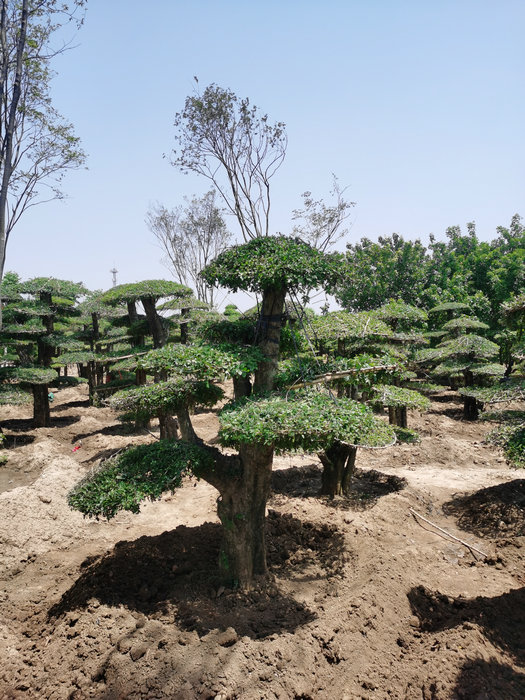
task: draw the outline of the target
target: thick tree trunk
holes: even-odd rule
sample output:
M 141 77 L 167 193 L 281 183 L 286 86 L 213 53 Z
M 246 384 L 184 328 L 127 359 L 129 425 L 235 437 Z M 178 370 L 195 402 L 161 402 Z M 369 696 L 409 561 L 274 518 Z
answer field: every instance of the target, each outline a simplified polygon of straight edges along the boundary
M 180 326 L 180 340 L 181 344 L 188 344 L 188 321 L 181 321 Z M 189 316 L 190 308 L 181 309 L 181 315 L 182 319 L 187 319 Z
M 286 292 L 286 287 L 264 292 L 261 312 L 258 323 L 256 341 L 266 358 L 260 365 L 255 374 L 254 393 L 272 391 L 279 358 L 280 338 Z
M 127 304 L 128 316 L 130 324 L 135 323 L 139 320 L 136 308 L 136 303 L 133 301 L 128 301 Z
M 252 392 L 252 387 L 251 382 L 249 376 L 243 377 L 234 377 L 233 380 L 234 395 L 234 399 L 237 400 L 244 397 L 249 397 Z
M 154 348 L 158 348 L 163 347 L 166 343 L 168 335 L 162 323 L 162 320 L 156 310 L 155 298 L 145 297 L 140 299 L 144 308 L 150 331 L 152 335 Z
M 147 378 L 146 370 L 142 369 L 136 369 L 135 372 L 135 384 L 139 386 L 142 385 L 146 384 Z
M 160 414 L 158 415 L 159 421 L 160 435 L 160 439 L 171 439 L 178 440 L 178 425 L 177 420 L 170 415 Z
M 477 420 L 479 416 L 479 411 L 477 401 L 474 397 L 464 396 L 463 413 L 464 420 Z M 474 375 L 468 368 L 463 371 L 465 387 L 474 386 Z
M 463 412 L 463 416 L 465 420 L 477 420 L 479 416 L 479 412 L 477 400 L 472 397 L 464 396 Z
M 32 390 L 34 402 L 33 409 L 33 420 L 35 428 L 42 427 L 49 427 L 50 422 L 49 390 L 47 385 L 37 385 L 35 384 L 31 386 Z
M 355 468 L 355 463 L 357 447 L 340 443 L 336 443 L 331 447 L 319 454 L 320 461 L 324 466 L 322 476 L 321 495 L 326 495 L 332 498 L 338 495 L 349 495 L 351 488 L 351 483 Z
M 407 411 L 406 407 L 388 407 L 389 423 L 407 429 Z
M 200 441 L 194 430 L 192 425 L 188 407 L 184 406 L 177 411 L 177 417 L 182 439 L 187 442 L 195 443 Z
M 254 576 L 264 576 L 267 572 L 265 537 L 265 526 L 266 504 L 270 493 L 273 456 L 273 448 L 261 445 L 246 445 L 240 448 L 241 474 L 239 478 L 229 479 L 220 488 L 220 497 L 218 501 L 218 515 L 223 525 L 223 542 L 219 562 L 225 581 L 244 589 L 252 587 Z

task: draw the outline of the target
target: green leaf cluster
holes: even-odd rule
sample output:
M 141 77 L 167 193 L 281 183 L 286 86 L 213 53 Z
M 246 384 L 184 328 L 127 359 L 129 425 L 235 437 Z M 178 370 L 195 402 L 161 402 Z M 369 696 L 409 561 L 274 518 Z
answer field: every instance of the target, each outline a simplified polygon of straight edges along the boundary
M 254 239 L 245 244 L 235 246 L 222 253 L 200 273 L 208 284 L 224 286 L 234 292 L 240 290 L 258 293 L 279 289 L 284 289 L 302 292 L 321 285 L 325 285 L 336 279 L 339 274 L 341 256 L 337 254 L 325 254 L 299 239 L 281 236 L 269 236 Z
M 383 446 L 393 441 L 393 432 L 390 426 L 375 417 L 370 409 L 363 404 L 349 399 L 337 399 L 323 392 L 310 390 L 287 396 L 277 395 L 267 398 L 242 400 L 226 407 L 220 412 L 220 423 L 219 440 L 223 446 L 238 447 L 243 444 L 259 444 L 273 446 L 277 453 L 296 450 L 307 452 L 315 452 L 326 449 L 337 441 L 366 446 Z
M 189 474 L 198 466 L 213 467 L 213 457 L 201 446 L 178 441 L 163 440 L 152 444 L 133 447 L 104 462 L 100 469 L 92 473 L 77 485 L 67 496 L 70 507 L 90 517 L 112 519 L 120 509 L 138 513 L 140 509 L 140 503 L 146 499 L 157 500 L 164 492 L 171 491 L 180 486 L 184 475 Z
M 167 280 L 147 280 L 141 282 L 117 285 L 102 294 L 100 298 L 102 302 L 111 305 L 117 305 L 122 303 L 138 301 L 142 298 L 151 298 L 156 299 L 168 297 L 191 297 L 193 293 L 191 289 L 183 285 Z
M 373 392 L 372 401 L 386 407 L 393 408 L 404 408 L 416 410 L 423 412 L 427 411 L 431 408 L 431 403 L 428 398 L 417 391 L 401 387 L 390 385 L 381 385 L 374 387 Z
M 196 405 L 207 406 L 212 406 L 223 397 L 224 393 L 221 388 L 207 381 L 201 381 L 189 378 L 182 378 L 178 377 L 154 384 L 134 387 L 130 389 L 117 392 L 109 400 L 110 407 L 126 414 L 139 414 L 153 417 L 160 413 L 169 414 L 175 413 L 184 406 L 191 407 Z

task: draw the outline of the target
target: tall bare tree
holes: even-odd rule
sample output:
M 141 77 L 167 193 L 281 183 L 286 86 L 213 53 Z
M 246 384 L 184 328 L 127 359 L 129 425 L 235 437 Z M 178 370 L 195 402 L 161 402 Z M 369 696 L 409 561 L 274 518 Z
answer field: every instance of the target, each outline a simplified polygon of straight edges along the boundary
M 72 125 L 65 121 L 52 105 L 50 95 L 50 81 L 53 75 L 50 65 L 53 57 L 65 51 L 67 46 L 54 47 L 56 32 L 68 21 L 82 22 L 79 14 L 86 0 L 72 0 L 68 3 L 60 0 L 1 0 L 0 9 L 0 282 L 3 276 L 7 244 L 13 228 L 28 208 L 40 203 L 63 197 L 60 182 L 66 170 L 79 167 L 86 158 L 73 131 Z
M 345 189 L 341 189 L 338 179 L 335 175 L 331 175 L 333 179 L 330 194 L 333 199 L 333 204 L 328 205 L 322 200 L 314 200 L 310 191 L 306 191 L 302 194 L 304 209 L 293 210 L 293 219 L 301 223 L 294 226 L 293 233 L 323 252 L 348 232 L 347 228 L 341 228 L 343 223 L 348 217 L 351 209 L 356 204 L 343 199 Z
M 267 115 L 261 115 L 255 106 L 250 105 L 248 98 L 240 99 L 230 90 L 211 84 L 201 93 L 187 97 L 183 111 L 175 115 L 176 137 L 179 146 L 173 153 L 172 164 L 186 172 L 194 172 L 208 178 L 222 197 L 230 212 L 236 216 L 245 241 L 269 234 L 270 196 L 270 180 L 282 163 L 285 156 L 287 141 L 284 122 L 270 124 Z
M 179 206 L 171 210 L 158 203 L 152 206 L 146 215 L 146 223 L 156 238 L 165 254 L 165 262 L 179 283 L 193 287 L 199 299 L 213 306 L 215 299 L 215 288 L 206 283 L 199 273 L 228 246 L 231 236 L 228 231 L 222 215 L 224 211 L 216 205 L 217 192 L 212 189 L 202 197 L 194 197 L 187 201 L 187 207 Z

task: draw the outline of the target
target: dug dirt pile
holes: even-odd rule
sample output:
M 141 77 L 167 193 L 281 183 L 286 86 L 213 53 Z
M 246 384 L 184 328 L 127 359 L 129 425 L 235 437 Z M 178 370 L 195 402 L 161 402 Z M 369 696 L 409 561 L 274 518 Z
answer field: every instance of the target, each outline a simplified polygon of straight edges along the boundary
M 499 451 L 482 443 L 489 424 L 464 422 L 451 394 L 440 397 L 428 415 L 410 415 L 410 424 L 421 434 L 421 443 L 360 452 L 352 499 L 320 500 L 320 466 L 316 457 L 296 456 L 277 459 L 267 528 L 271 578 L 247 594 L 221 587 L 216 568 L 220 531 L 215 512 L 216 491 L 204 483 L 188 480 L 176 494 L 145 505 L 139 515 L 120 514 L 111 522 L 89 522 L 66 506 L 66 492 L 98 461 L 126 445 L 152 441 L 154 436 L 127 434 L 110 410 L 88 407 L 84 387 L 59 391 L 52 409 L 53 427 L 31 431 L 29 408 L 9 408 L 2 414 L 4 430 L 10 435 L 9 461 L 2 469 L 0 503 L 0 698 L 93 699 L 141 698 L 314 699 L 520 700 L 525 696 L 524 479 L 506 464 Z M 197 434 L 209 441 L 217 432 L 217 419 L 213 412 L 196 415 Z M 414 516 L 409 508 L 487 555 L 483 557 Z

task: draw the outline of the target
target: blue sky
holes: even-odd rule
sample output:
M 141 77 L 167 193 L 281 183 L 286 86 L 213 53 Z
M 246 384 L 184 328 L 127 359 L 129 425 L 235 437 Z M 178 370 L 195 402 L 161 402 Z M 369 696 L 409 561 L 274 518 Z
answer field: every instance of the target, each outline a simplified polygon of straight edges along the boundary
M 316 198 L 328 198 L 333 172 L 354 202 L 347 241 L 399 232 L 404 238 L 428 240 L 430 232 L 443 239 L 446 227 L 475 220 L 480 239 L 492 239 L 498 225 L 508 225 L 514 212 L 525 216 L 525 140 L 523 136 L 525 56 L 522 31 L 525 21 L 525 3 L 521 0 L 443 0 L 434 3 L 417 0 L 288 0 L 257 2 L 234 0 L 149 0 L 89 0 L 85 24 L 74 40 L 76 47 L 55 60 L 54 104 L 73 123 L 88 155 L 88 169 L 69 174 L 63 184 L 69 199 L 32 208 L 17 225 L 8 245 L 6 270 L 15 270 L 24 278 L 47 275 L 84 282 L 90 289 L 111 287 L 110 269 L 116 264 L 119 283 L 169 276 L 153 237 L 143 220 L 150 204 L 158 201 L 170 207 L 183 203 L 183 197 L 208 191 L 209 182 L 197 176 L 180 174 L 162 157 L 174 147 L 173 117 L 194 89 L 193 76 L 197 74 L 201 88 L 213 82 L 258 105 L 273 120 L 286 122 L 289 144 L 286 159 L 272 182 L 272 231 L 290 232 L 292 210 L 301 206 L 301 193 L 310 189 Z

